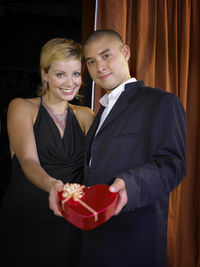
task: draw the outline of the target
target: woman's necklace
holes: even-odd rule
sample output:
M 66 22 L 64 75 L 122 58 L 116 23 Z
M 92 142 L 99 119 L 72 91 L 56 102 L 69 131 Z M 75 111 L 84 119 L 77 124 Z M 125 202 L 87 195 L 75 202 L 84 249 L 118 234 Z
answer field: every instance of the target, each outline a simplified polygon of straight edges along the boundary
M 64 132 L 66 125 L 67 116 L 68 110 L 68 104 L 66 107 L 63 113 L 59 114 L 56 113 L 45 100 L 42 96 L 42 103 L 44 107 L 45 107 L 49 114 L 57 125 L 59 125 L 59 126 L 63 131 Z

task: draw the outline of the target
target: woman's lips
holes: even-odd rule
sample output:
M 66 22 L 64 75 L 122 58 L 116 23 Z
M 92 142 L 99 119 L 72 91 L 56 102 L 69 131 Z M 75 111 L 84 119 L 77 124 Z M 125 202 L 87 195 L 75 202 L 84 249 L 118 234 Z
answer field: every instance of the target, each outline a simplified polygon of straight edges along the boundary
M 61 93 L 68 94 L 72 94 L 73 93 L 75 89 L 74 88 L 72 89 L 65 89 L 61 88 L 59 89 L 63 92 Z

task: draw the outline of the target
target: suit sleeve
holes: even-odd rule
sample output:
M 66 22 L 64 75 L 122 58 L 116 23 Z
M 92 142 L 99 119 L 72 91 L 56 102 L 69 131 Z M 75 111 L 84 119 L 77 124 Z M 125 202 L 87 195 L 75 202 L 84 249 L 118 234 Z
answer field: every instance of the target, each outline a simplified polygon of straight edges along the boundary
M 167 93 L 162 96 L 157 106 L 156 111 L 153 116 L 151 128 L 149 130 L 150 140 L 149 145 L 151 153 L 148 161 L 143 164 L 132 169 L 128 169 L 117 176 L 121 178 L 125 181 L 128 197 L 128 202 L 126 206 L 123 210 L 124 212 L 143 207 L 149 204 L 155 200 L 175 189 L 178 184 L 182 181 L 186 173 L 185 161 L 186 147 L 186 122 L 184 109 L 179 99 L 175 95 Z

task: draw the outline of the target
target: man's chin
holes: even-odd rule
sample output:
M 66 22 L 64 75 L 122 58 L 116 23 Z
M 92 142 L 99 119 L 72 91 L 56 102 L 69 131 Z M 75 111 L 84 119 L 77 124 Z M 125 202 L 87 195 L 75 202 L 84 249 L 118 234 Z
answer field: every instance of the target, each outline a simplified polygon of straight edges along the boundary
M 110 92 L 117 87 L 112 86 L 110 83 L 97 83 L 95 84 L 108 92 Z

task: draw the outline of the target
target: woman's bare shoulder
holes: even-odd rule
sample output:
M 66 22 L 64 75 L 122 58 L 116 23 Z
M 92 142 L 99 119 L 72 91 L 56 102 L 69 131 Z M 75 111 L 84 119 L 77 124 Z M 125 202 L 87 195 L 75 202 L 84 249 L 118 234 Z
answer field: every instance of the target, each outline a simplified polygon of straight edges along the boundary
M 84 119 L 89 118 L 93 120 L 95 116 L 94 112 L 88 107 L 84 106 L 72 105 L 71 103 L 70 106 L 75 114 L 75 115 L 79 116 L 79 117 Z
M 70 106 L 72 109 L 84 133 L 87 134 L 88 131 L 95 117 L 95 115 L 93 111 L 88 107 L 84 106 L 72 105 L 70 103 Z
M 38 107 L 40 99 L 39 97 L 31 98 L 23 98 L 17 97 L 19 98 L 15 98 L 9 103 L 9 107 L 18 108 L 18 107 L 21 108 L 19 107 L 26 108 L 31 108 Z
M 40 99 L 39 97 L 31 98 L 23 98 L 17 97 L 19 98 L 15 98 L 9 103 L 8 110 L 8 116 L 11 115 L 9 116 L 20 114 L 18 115 L 22 114 L 24 117 L 26 114 L 29 115 L 31 114 L 33 117 L 33 119 L 36 115 L 37 114 L 40 103 Z

